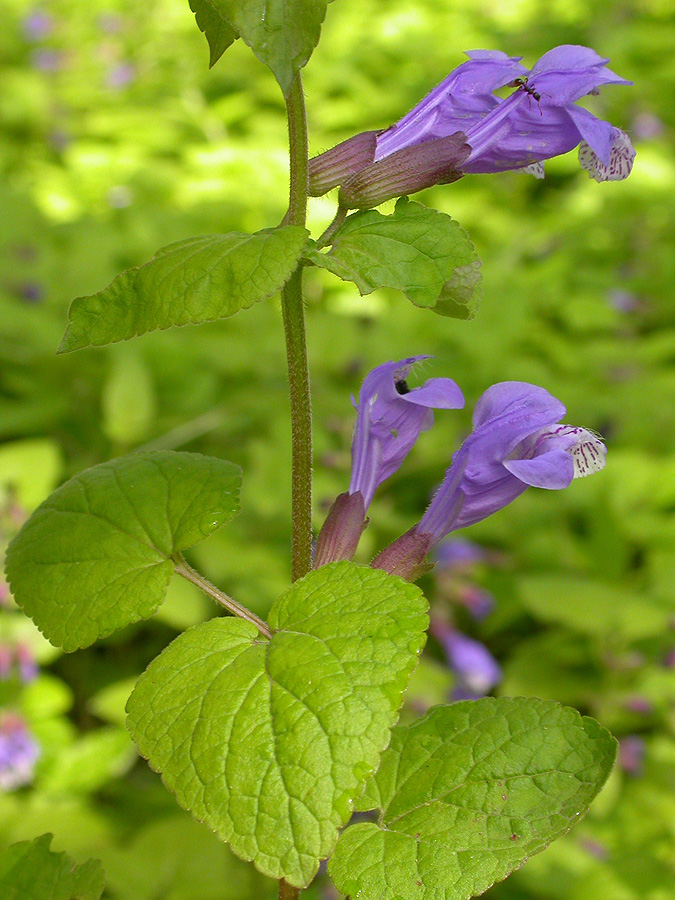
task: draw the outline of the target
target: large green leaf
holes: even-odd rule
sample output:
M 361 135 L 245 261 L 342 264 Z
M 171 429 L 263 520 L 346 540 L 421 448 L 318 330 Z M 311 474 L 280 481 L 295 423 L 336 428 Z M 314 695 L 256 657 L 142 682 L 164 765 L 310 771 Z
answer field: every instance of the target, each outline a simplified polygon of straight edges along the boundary
M 55 853 L 50 850 L 52 835 L 46 834 L 32 841 L 25 841 L 12 845 L 0 857 L 0 895 L 3 900 L 99 900 L 104 888 L 103 873 L 100 862 L 91 859 L 79 867 L 64 853 Z
M 220 617 L 193 628 L 175 640 L 152 664 L 141 678 L 128 703 L 128 726 L 140 749 L 184 807 L 215 830 L 241 858 L 252 860 L 262 873 L 302 886 L 308 884 L 337 841 L 337 829 L 349 819 L 352 803 L 388 742 L 403 692 L 425 638 L 426 603 L 418 588 L 384 572 L 344 562 L 323 567 L 306 576 L 275 602 L 270 614 L 271 641 L 264 640 L 249 622 Z
M 596 796 L 610 772 L 616 755 L 616 741 L 596 722 L 554 702 L 534 699 L 488 699 L 437 707 L 411 726 L 396 728 L 379 769 L 359 801 L 360 809 L 380 809 L 380 822 L 355 824 L 343 831 L 328 869 L 340 891 L 361 900 L 466 900 L 485 891 L 569 829 Z
M 213 9 L 223 16 L 262 62 L 269 67 L 277 79 L 284 93 L 288 94 L 294 75 L 306 64 L 319 40 L 321 27 L 326 12 L 327 0 L 208 0 Z
M 198 27 L 205 34 L 210 50 L 210 68 L 214 65 L 238 36 L 235 30 L 231 27 L 219 6 L 216 0 L 189 0 L 191 9 L 194 13 Z
M 75 299 L 69 310 L 69 324 L 58 352 L 67 352 L 88 346 L 98 346 L 130 338 L 150 331 L 188 324 L 199 324 L 232 315 L 274 295 L 282 288 L 297 264 L 306 241 L 307 232 L 299 226 L 285 226 L 249 234 L 237 232 L 199 236 L 161 248 L 150 262 L 128 270 L 114 279 L 108 287 L 96 294 Z
M 55 491 L 33 514 L 7 550 L 7 572 L 16 601 L 35 622 L 51 642 L 69 651 L 83 647 L 123 626 L 151 616 L 163 602 L 174 567 L 172 556 L 204 539 L 237 513 L 241 473 L 236 465 L 222 460 L 184 452 L 154 451 L 113 460 L 84 471 Z
M 403 291 L 416 306 L 431 309 L 441 315 L 467 319 L 473 315 L 480 295 L 480 261 L 466 232 L 449 216 L 402 198 L 391 215 L 384 215 L 375 210 L 354 213 L 347 218 L 334 237 L 331 248 L 325 253 L 310 248 L 305 255 L 312 263 L 327 269 L 344 280 L 355 282 L 362 296 L 384 286 Z

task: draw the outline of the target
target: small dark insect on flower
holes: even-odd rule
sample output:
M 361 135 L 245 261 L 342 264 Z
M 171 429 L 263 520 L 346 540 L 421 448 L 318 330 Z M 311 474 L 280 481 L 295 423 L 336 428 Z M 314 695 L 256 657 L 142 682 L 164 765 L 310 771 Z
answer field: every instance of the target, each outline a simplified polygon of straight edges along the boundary
M 534 88 L 528 85 L 528 76 L 522 76 L 516 78 L 511 82 L 510 86 L 515 87 L 526 92 L 538 102 L 541 100 L 541 94 L 537 92 Z

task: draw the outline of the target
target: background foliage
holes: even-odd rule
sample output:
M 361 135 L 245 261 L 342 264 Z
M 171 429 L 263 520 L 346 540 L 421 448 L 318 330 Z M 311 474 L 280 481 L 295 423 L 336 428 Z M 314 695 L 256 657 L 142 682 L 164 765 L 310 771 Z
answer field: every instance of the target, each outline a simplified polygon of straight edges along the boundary
M 484 262 L 484 298 L 473 322 L 440 319 L 386 289 L 367 296 L 315 269 L 307 277 L 316 446 L 315 525 L 348 479 L 352 410 L 348 399 L 370 367 L 420 352 L 436 355 L 423 373 L 455 377 L 467 396 L 467 411 L 495 380 L 525 380 L 540 384 L 567 403 L 569 422 L 596 428 L 611 448 L 605 473 L 554 495 L 534 490 L 466 535 L 493 551 L 473 575 L 498 598 L 495 611 L 479 624 L 464 614 L 443 576 L 431 573 L 422 584 L 436 610 L 488 645 L 504 669 L 497 695 L 554 698 L 595 716 L 622 740 L 621 764 L 584 822 L 488 895 L 496 900 L 670 900 L 675 894 L 675 355 L 673 166 L 675 6 L 671 0 L 617 0 L 597 5 L 574 1 L 342 0 L 330 5 L 321 42 L 306 72 L 312 152 L 317 153 L 356 131 L 382 127 L 397 119 L 474 47 L 499 48 L 533 61 L 553 44 L 582 43 L 598 49 L 635 88 L 609 89 L 591 100 L 594 111 L 632 133 L 639 157 L 628 181 L 597 186 L 578 168 L 574 154 L 548 163 L 545 182 L 515 174 L 473 177 L 428 192 L 427 199 L 467 228 Z M 192 558 L 206 575 L 262 616 L 289 582 L 289 432 L 283 343 L 277 301 L 261 303 L 230 320 L 158 333 L 107 348 L 56 357 L 70 299 L 102 289 L 121 270 L 148 260 L 159 246 L 205 232 L 260 229 L 279 222 L 286 208 L 287 166 L 284 106 L 277 84 L 239 41 L 209 73 L 207 47 L 184 0 L 49 1 L 0 0 L 0 208 L 0 496 L 3 539 L 59 482 L 92 464 L 140 447 L 199 451 L 233 460 L 246 470 L 240 518 L 193 550 Z M 0 612 L 0 644 L 29 647 L 41 670 L 27 685 L 13 675 L 0 682 L 3 716 L 19 714 L 41 749 L 33 784 L 0 793 L 0 841 L 5 845 L 53 831 L 53 848 L 79 859 L 100 857 L 113 900 L 242 900 L 266 896 L 266 883 L 184 813 L 136 754 L 123 727 L 125 697 L 150 659 L 180 631 L 217 613 L 189 584 L 171 584 L 169 602 L 151 619 L 70 656 L 58 655 L 10 605 Z M 406 465 L 376 496 L 360 556 L 362 562 L 416 521 L 470 421 L 468 413 L 438 413 L 436 428 L 420 440 Z M 407 698 L 408 718 L 449 697 L 454 683 L 433 638 Z M 317 234 L 333 215 L 332 197 L 312 201 L 309 224 Z M 307 896 L 330 890 L 318 883 Z

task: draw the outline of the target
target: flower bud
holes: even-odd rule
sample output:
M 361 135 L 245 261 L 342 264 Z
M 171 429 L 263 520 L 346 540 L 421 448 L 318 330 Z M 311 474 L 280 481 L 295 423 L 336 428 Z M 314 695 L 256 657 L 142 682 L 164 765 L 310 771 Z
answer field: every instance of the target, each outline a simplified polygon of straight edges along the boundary
M 379 131 L 370 131 L 358 134 L 344 141 L 333 148 L 309 160 L 309 196 L 321 196 L 347 179 L 369 164 L 374 161 Z
M 339 495 L 331 507 L 317 540 L 314 564 L 315 569 L 332 562 L 352 559 L 357 548 L 362 533 L 366 526 L 364 499 L 360 491 L 352 494 L 346 492 Z
M 459 131 L 449 136 L 406 147 L 362 168 L 343 183 L 339 194 L 339 205 L 349 209 L 368 209 L 379 205 L 389 199 L 414 193 L 437 184 L 446 184 L 459 180 L 464 173 L 459 169 L 471 152 L 470 146 L 465 142 L 466 135 Z
M 427 534 L 418 533 L 415 527 L 404 534 L 378 554 L 371 564 L 372 567 L 381 569 L 392 575 L 396 575 L 408 581 L 414 581 L 432 569 L 434 564 L 426 562 L 426 557 L 433 543 L 431 536 Z

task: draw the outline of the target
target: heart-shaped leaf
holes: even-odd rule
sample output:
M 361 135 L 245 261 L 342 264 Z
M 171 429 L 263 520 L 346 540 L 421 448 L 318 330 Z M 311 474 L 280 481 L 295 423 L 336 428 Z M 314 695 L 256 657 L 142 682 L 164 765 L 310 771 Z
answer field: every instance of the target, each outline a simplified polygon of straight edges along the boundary
M 7 573 L 15 599 L 52 643 L 68 651 L 86 646 L 124 626 L 152 615 L 163 602 L 174 568 L 173 555 L 201 541 L 237 514 L 241 474 L 238 466 L 219 459 L 183 452 L 156 451 L 120 458 L 88 469 L 57 489 L 32 515 L 7 550 Z
M 491 698 L 435 708 L 411 726 L 395 728 L 379 769 L 358 803 L 360 810 L 380 809 L 379 823 L 358 823 L 343 831 L 328 869 L 339 891 L 362 900 L 465 900 L 480 894 L 572 827 L 598 793 L 610 772 L 616 756 L 616 740 L 598 723 L 550 700 Z
M 383 215 L 374 209 L 349 215 L 334 237 L 330 249 L 326 252 L 309 249 L 305 255 L 313 264 L 327 269 L 342 279 L 354 282 L 363 296 L 383 286 L 401 290 L 417 306 L 431 309 L 440 315 L 466 319 L 472 317 L 479 299 L 481 282 L 480 261 L 466 232 L 449 216 L 402 198 L 391 215 Z
M 249 622 L 219 617 L 182 634 L 149 666 L 128 701 L 128 726 L 140 749 L 187 810 L 214 829 L 241 858 L 252 860 L 261 872 L 299 887 L 307 885 L 336 843 L 339 828 L 350 816 L 352 802 L 387 744 L 406 685 L 424 641 L 427 604 L 418 588 L 381 571 L 343 562 L 320 568 L 294 584 L 273 606 L 268 622 L 274 633 L 267 642 Z
M 108 287 L 96 294 L 75 299 L 70 306 L 68 326 L 58 352 L 68 352 L 88 346 L 99 346 L 131 338 L 150 331 L 188 324 L 198 324 L 230 316 L 272 296 L 282 288 L 296 266 L 306 242 L 306 229 L 296 226 L 285 226 L 249 234 L 235 232 L 194 237 L 162 248 L 149 263 L 128 270 L 114 279 Z

